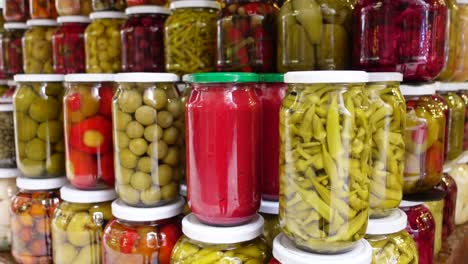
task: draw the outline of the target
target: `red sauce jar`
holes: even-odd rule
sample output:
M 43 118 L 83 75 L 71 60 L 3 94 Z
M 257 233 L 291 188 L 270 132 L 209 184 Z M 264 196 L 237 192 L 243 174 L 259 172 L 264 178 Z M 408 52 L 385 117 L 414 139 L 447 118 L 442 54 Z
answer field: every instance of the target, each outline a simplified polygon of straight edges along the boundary
M 229 226 L 241 224 L 247 222 L 253 218 L 260 206 L 260 159 L 261 103 L 255 91 L 258 75 L 251 73 L 200 73 L 192 75 L 192 85 L 193 90 L 186 104 L 186 147 L 188 200 L 193 214 L 201 221 L 208 224 Z
M 22 42 L 22 38 L 28 26 L 24 23 L 20 23 L 14 22 L 12 23 L 5 23 L 4 26 L 5 30 L 0 41 L 0 70 L 7 76 L 12 76 L 16 74 L 23 73 L 23 61 Z
M 6 22 L 25 22 L 30 18 L 29 9 L 29 0 L 5 0 L 3 11 L 3 15 Z
M 443 242 L 452 233 L 455 228 L 455 215 L 456 201 L 458 189 L 455 181 L 449 174 L 445 173 L 444 174 L 441 181 L 435 188 L 446 192 L 446 195 L 444 199 L 443 223 L 442 230 L 442 236 Z

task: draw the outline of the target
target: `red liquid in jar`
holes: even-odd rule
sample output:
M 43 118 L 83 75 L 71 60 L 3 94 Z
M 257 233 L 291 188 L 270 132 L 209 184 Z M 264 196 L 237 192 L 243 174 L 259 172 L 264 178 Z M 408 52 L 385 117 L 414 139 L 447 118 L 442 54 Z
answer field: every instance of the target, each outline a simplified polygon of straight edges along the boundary
M 60 74 L 79 73 L 85 73 L 85 53 L 84 32 L 88 24 L 84 23 L 64 23 L 63 25 L 57 28 L 52 37 L 53 57 L 53 65 L 54 73 Z

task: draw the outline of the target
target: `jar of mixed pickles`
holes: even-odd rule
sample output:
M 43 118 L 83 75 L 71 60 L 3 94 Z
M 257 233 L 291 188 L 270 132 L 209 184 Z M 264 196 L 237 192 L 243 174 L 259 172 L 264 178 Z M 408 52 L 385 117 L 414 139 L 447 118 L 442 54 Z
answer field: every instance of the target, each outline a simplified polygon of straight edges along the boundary
M 216 21 L 220 6 L 219 2 L 204 0 L 187 0 L 183 1 L 173 1 L 170 6 L 173 12 L 166 22 L 164 33 L 165 34 L 164 43 L 165 59 L 168 72 L 173 72 L 180 75 L 201 72 L 212 72 L 216 70 L 216 60 L 215 56 L 216 46 Z
M 459 43 L 460 28 L 459 27 L 459 19 L 457 0 L 445 0 L 448 8 L 448 19 L 447 23 L 448 28 L 446 38 L 447 45 L 446 46 L 446 55 L 445 60 L 444 67 L 442 71 L 438 77 L 438 80 L 445 81 L 449 81 L 452 79 L 456 69 L 457 51 Z
M 281 233 L 281 226 L 280 228 L 278 213 L 279 215 L 279 202 L 273 201 L 262 200 L 259 212 L 264 219 L 263 235 L 269 247 L 272 249 L 273 241 L 277 235 Z
M 57 15 L 57 11 L 55 5 L 55 0 L 30 0 L 29 6 L 30 10 L 30 14 L 32 19 L 56 19 Z
M 51 223 L 55 209 L 59 205 L 60 201 L 59 189 L 67 183 L 66 177 L 45 179 L 31 179 L 18 177 L 16 183 L 19 190 L 12 199 L 10 209 L 11 241 L 11 253 L 16 262 L 21 264 L 32 263 L 53 263 L 52 252 L 52 246 Z
M 321 253 L 338 253 L 348 251 L 364 236 L 368 220 L 369 196 L 368 168 L 370 164 L 372 135 L 370 117 L 377 116 L 370 107 L 365 85 L 369 78 L 367 72 L 353 71 L 312 71 L 310 72 L 290 72 L 285 75 L 285 81 L 288 85 L 288 90 L 280 111 L 280 222 L 284 233 L 298 248 Z
M 123 73 L 115 75 L 115 80 L 118 84 L 118 89 L 114 97 L 112 110 L 113 114 L 113 128 L 114 137 L 116 188 L 120 199 L 128 205 L 139 207 L 146 207 L 159 206 L 177 199 L 179 190 L 179 182 L 181 178 L 181 172 L 180 153 L 183 136 L 181 133 L 183 124 L 182 119 L 183 114 L 179 96 L 176 90 L 175 83 L 179 80 L 175 74 L 165 73 Z
M 122 49 L 122 70 L 125 72 L 165 72 L 164 57 L 164 44 L 163 40 L 164 32 L 164 23 L 170 13 L 168 9 L 158 6 L 139 6 L 126 8 L 126 13 L 129 18 L 124 24 L 121 29 Z M 192 47 L 195 43 L 191 42 Z
M 36 19 L 32 20 L 28 20 L 27 24 L 29 28 L 25 33 L 22 40 L 23 60 L 23 65 L 24 73 L 31 74 L 38 74 L 53 73 L 52 37 L 57 25 L 56 20 L 44 19 Z
M 406 0 L 386 1 L 382 2 L 378 0 L 359 0 L 354 7 L 353 32 L 354 39 L 353 44 L 353 68 L 374 72 L 388 71 L 393 72 L 402 72 L 405 81 L 421 82 L 430 81 L 436 78 L 443 69 L 445 62 L 445 54 L 448 11 L 446 1 L 430 0 Z
M 444 174 L 441 181 L 435 188 L 439 190 L 444 191 L 446 194 L 444 201 L 442 233 L 442 239 L 444 242 L 451 233 L 452 233 L 455 228 L 455 213 L 457 198 L 458 189 L 455 181 L 448 173 L 444 168 Z
M 86 28 L 85 35 L 86 72 L 91 73 L 113 73 L 121 71 L 121 41 L 120 30 L 126 18 L 125 13 L 108 11 L 106 12 L 99 12 L 91 13 L 90 17 L 93 22 Z
M 230 227 L 219 227 L 206 225 L 198 221 L 195 215 L 191 214 L 183 218 L 182 225 L 182 230 L 184 234 L 179 240 L 175 246 L 172 253 L 171 264 L 211 263 L 224 263 L 226 262 L 239 264 L 256 263 L 266 263 L 270 258 L 266 242 L 261 236 L 264 221 L 262 217 L 257 215 L 250 221 L 242 225 Z
M 43 178 L 65 176 L 65 159 L 64 154 L 65 150 L 63 132 L 63 113 L 62 106 L 63 90 L 63 75 L 45 74 L 23 74 L 14 76 L 17 83 L 17 88 L 13 98 L 14 108 L 14 122 L 17 166 L 24 176 L 32 178 Z
M 111 208 L 111 202 L 118 197 L 114 189 L 110 189 L 94 191 L 83 191 L 76 189 L 70 185 L 60 188 L 61 197 L 63 201 L 56 209 L 51 223 L 53 258 L 54 263 L 68 264 L 75 263 L 100 264 L 102 258 L 101 249 L 101 245 L 104 227 L 106 226 L 107 222 L 113 219 Z
M 29 0 L 4 0 L 4 2 L 3 15 L 6 22 L 25 22 L 30 18 L 29 7 Z
M 59 25 L 52 37 L 53 59 L 53 69 L 55 73 L 63 74 L 76 73 L 81 73 L 85 72 L 85 48 L 84 33 L 90 22 L 89 18 L 85 16 L 62 16 L 57 18 Z
M 465 104 L 464 132 L 464 141 L 463 146 L 464 144 L 463 150 L 468 150 L 468 84 L 464 83 L 460 86 L 460 90 L 458 91 L 458 95 L 462 98 Z
M 218 17 L 217 26 L 217 67 L 218 71 L 229 72 L 275 72 L 276 68 L 276 52 L 277 42 L 276 35 L 277 30 L 276 23 L 278 8 L 269 0 L 249 1 L 251 0 L 227 0 L 224 7 Z
M 19 171 L 16 169 L 1 168 L 0 171 L 0 251 L 5 251 L 10 249 L 11 241 L 10 215 L 10 207 L 11 199 L 17 190 L 16 185 L 16 177 L 19 176 Z
M 465 52 L 468 47 L 468 43 L 466 40 L 468 37 L 468 0 L 457 0 L 458 6 L 458 11 L 459 25 L 457 49 L 455 64 L 455 71 L 453 76 L 450 81 L 463 82 L 468 81 L 468 52 Z
M 92 0 L 92 8 L 94 12 L 103 11 L 124 11 L 126 7 L 126 1 L 124 0 Z
M 6 75 L 11 76 L 18 74 L 23 73 L 23 60 L 22 39 L 27 28 L 27 25 L 24 23 L 4 23 L 5 32 L 2 34 L 2 38 L 0 39 L 1 49 L 0 70 L 4 72 Z
M 446 120 L 443 111 L 435 102 L 432 97 L 435 92 L 435 84 L 426 84 L 424 85 L 404 85 L 400 86 L 401 92 L 405 96 L 406 104 L 406 128 L 404 134 L 405 145 L 406 149 L 405 156 L 405 165 L 403 190 L 405 194 L 421 192 L 428 190 L 439 183 L 442 177 L 442 172 L 444 160 L 444 151 L 445 129 Z
M 87 16 L 91 13 L 92 9 L 92 0 L 55 0 L 55 3 L 58 15 L 63 16 Z
M 168 1 L 166 0 L 126 0 L 126 2 L 129 7 L 131 6 L 148 5 L 155 5 L 164 6 L 166 5 Z
M 65 76 L 66 92 L 63 99 L 65 116 L 64 124 L 65 128 L 66 164 L 67 176 L 72 185 L 81 189 L 100 189 L 108 187 L 114 188 L 114 163 L 112 133 L 112 99 L 114 92 L 114 74 L 70 74 Z
M 180 224 L 183 205 L 183 200 L 179 198 L 170 204 L 153 208 L 138 208 L 127 206 L 120 200 L 112 202 L 112 213 L 116 219 L 112 221 L 105 227 L 102 245 L 103 251 L 103 263 L 123 264 L 134 263 L 148 263 L 171 264 L 171 253 L 175 244 L 182 234 Z
M 435 223 L 435 230 L 434 251 L 434 257 L 436 257 L 440 250 L 442 246 L 442 237 L 443 221 L 444 203 L 444 199 L 447 193 L 444 191 L 433 189 L 428 192 L 424 193 L 422 197 L 421 197 L 424 201 L 424 205 L 429 209 L 433 216 Z
M 14 134 L 13 109 L 13 105 L 10 100 L 9 104 L 0 103 L 0 168 L 16 168 L 16 158 L 15 145 Z

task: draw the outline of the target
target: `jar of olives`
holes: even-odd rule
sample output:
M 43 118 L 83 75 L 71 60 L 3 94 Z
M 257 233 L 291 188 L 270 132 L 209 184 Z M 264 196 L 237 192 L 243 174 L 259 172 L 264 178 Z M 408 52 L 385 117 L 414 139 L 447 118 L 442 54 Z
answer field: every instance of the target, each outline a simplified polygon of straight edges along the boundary
M 280 110 L 280 214 L 280 222 L 284 233 L 298 248 L 318 253 L 338 253 L 351 250 L 365 234 L 369 211 L 369 168 L 372 151 L 371 144 L 372 133 L 370 119 L 377 115 L 376 109 L 369 107 L 369 97 L 364 85 L 369 79 L 367 72 L 355 71 L 311 71 L 309 72 L 288 72 L 285 76 L 285 81 L 288 85 L 288 90 Z
M 58 15 L 63 16 L 87 16 L 91 13 L 92 9 L 92 0 L 55 0 L 55 3 Z
M 15 75 L 15 80 L 18 84 L 13 98 L 14 108 L 14 122 L 17 166 L 24 176 L 32 178 L 44 178 L 65 176 L 65 160 L 64 155 L 65 149 L 63 131 L 63 113 L 62 106 L 63 90 L 63 75 L 45 74 L 22 74 L 20 75 Z
M 180 99 L 175 87 L 175 83 L 178 79 L 177 75 L 168 73 L 121 73 L 115 75 L 115 80 L 118 84 L 118 88 L 114 97 L 112 110 L 113 114 L 115 165 L 116 188 L 120 199 L 128 205 L 139 207 L 159 206 L 177 199 L 179 190 L 179 182 L 181 178 L 181 171 L 180 154 L 183 137 L 181 132 L 183 126 L 182 117 L 183 113 Z
M 86 72 L 91 73 L 113 73 L 121 71 L 121 41 L 120 30 L 126 17 L 124 13 L 108 11 L 106 12 L 99 12 L 91 13 L 90 17 L 93 22 L 86 28 L 85 35 Z
M 444 242 L 451 233 L 452 233 L 455 228 L 455 213 L 457 198 L 458 189 L 455 181 L 448 173 L 444 168 L 444 174 L 441 181 L 435 188 L 439 190 L 444 191 L 446 194 L 444 201 L 442 232 L 442 239 Z
M 100 264 L 102 257 L 101 250 L 101 245 L 104 228 L 108 222 L 113 219 L 111 208 L 111 202 L 118 197 L 114 189 L 110 189 L 93 191 L 84 191 L 76 189 L 70 185 L 61 188 L 60 193 L 63 201 L 56 209 L 51 223 L 53 258 L 54 263 L 68 264 L 75 263 Z
M 164 32 L 164 23 L 170 12 L 166 8 L 158 6 L 138 6 L 126 8 L 126 13 L 129 18 L 124 24 L 121 29 L 122 49 L 122 70 L 125 72 L 165 72 L 164 57 L 164 45 L 163 40 Z M 191 42 L 192 47 L 195 42 Z M 184 61 L 187 62 L 187 56 Z M 183 33 L 187 34 L 188 32 Z
M 113 220 L 105 227 L 102 245 L 103 251 L 103 263 L 123 264 L 134 263 L 148 263 L 171 264 L 171 253 L 175 244 L 182 234 L 180 223 L 183 204 L 183 200 L 179 198 L 176 201 L 156 208 L 137 208 L 126 205 L 120 200 L 112 202 L 112 213 L 117 218 Z
M 29 7 L 29 0 L 4 0 L 4 2 L 3 15 L 6 22 L 25 22 L 30 18 Z
M 124 11 L 126 7 L 126 1 L 124 0 L 92 0 L 92 8 L 94 12 L 103 11 Z
M 184 234 L 179 240 L 175 246 L 172 255 L 171 264 L 211 263 L 234 263 L 238 264 L 257 263 L 266 263 L 270 258 L 266 242 L 261 236 L 264 221 L 262 217 L 257 215 L 251 220 L 243 225 L 228 227 L 219 227 L 206 225 L 198 221 L 195 215 L 191 214 L 183 218 L 182 225 L 182 230 Z
M 166 60 L 167 71 L 182 75 L 197 72 L 212 72 L 216 70 L 216 60 L 215 56 L 216 46 L 216 19 L 221 5 L 217 1 L 197 0 L 186 0 L 184 1 L 175 1 L 171 3 L 170 7 L 173 12 L 166 22 L 164 32 L 165 36 L 164 40 L 165 62 Z
M 13 108 L 13 105 L 10 100 L 9 104 L 0 103 L 0 168 L 16 168 L 16 157 L 14 135 Z
M 279 202 L 273 201 L 262 200 L 259 212 L 264 219 L 263 235 L 269 247 L 272 249 L 273 241 L 277 235 L 281 233 L 281 226 L 280 228 L 278 213 L 279 215 Z
M 0 171 L 0 251 L 5 251 L 10 249 L 11 241 L 10 215 L 9 209 L 10 207 L 11 199 L 17 190 L 16 185 L 16 177 L 19 176 L 19 171 L 16 169 L 1 168 Z
M 45 179 L 31 179 L 18 177 L 16 183 L 19 190 L 12 199 L 10 209 L 11 243 L 11 253 L 16 262 L 21 264 L 32 263 L 53 263 L 52 250 L 52 246 L 51 223 L 55 209 L 59 205 L 60 201 L 59 189 L 67 183 L 66 177 Z
M 65 76 L 65 80 L 66 92 L 63 99 L 65 116 L 64 116 L 66 156 L 66 164 L 67 176 L 72 185 L 81 189 L 99 189 L 109 187 L 114 188 L 114 162 L 112 134 L 112 99 L 114 92 L 114 74 L 70 74 Z
M 166 5 L 168 1 L 166 0 L 126 0 L 126 2 L 129 7 L 131 6 L 148 5 L 155 5 L 164 6 Z
M 52 37 L 57 25 L 56 20 L 44 19 L 36 19 L 32 20 L 28 20 L 27 24 L 29 28 L 25 33 L 22 40 L 23 60 L 23 65 L 24 73 L 31 74 L 46 74 L 53 73 Z
M 24 23 L 19 23 L 16 22 L 12 23 L 4 23 L 5 32 L 2 34 L 2 38 L 0 40 L 1 49 L 0 54 L 1 54 L 0 61 L 0 70 L 4 72 L 8 76 L 14 76 L 12 75 L 23 73 L 23 60 L 22 39 L 27 28 L 27 25 Z
M 56 19 L 57 15 L 57 11 L 55 5 L 55 0 L 30 0 L 29 6 L 30 10 L 30 14 L 32 19 Z
M 457 0 L 446 0 L 448 11 L 448 19 L 447 23 L 448 28 L 447 32 L 446 41 L 448 43 L 446 46 L 446 55 L 444 67 L 442 71 L 438 77 L 438 80 L 449 82 L 452 79 L 456 69 L 457 52 L 460 32 L 459 23 L 460 18 L 458 13 L 459 9 L 457 4 Z
M 85 72 L 85 48 L 84 33 L 90 22 L 89 18 L 85 16 L 62 16 L 57 19 L 59 26 L 54 33 L 52 37 L 53 61 L 53 69 L 55 73 L 63 74 L 76 73 L 81 73 Z

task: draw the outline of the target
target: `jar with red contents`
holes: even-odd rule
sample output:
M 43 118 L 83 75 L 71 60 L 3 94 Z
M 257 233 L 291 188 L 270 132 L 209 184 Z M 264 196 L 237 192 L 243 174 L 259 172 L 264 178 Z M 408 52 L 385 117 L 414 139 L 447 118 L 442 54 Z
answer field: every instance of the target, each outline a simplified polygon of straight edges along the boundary
M 444 173 L 441 181 L 435 188 L 446 192 L 446 195 L 444 199 L 443 219 L 442 232 L 442 236 L 443 242 L 452 233 L 455 228 L 455 215 L 456 201 L 458 190 L 457 185 L 455 181 L 448 173 Z
M 462 98 L 465 104 L 465 112 L 464 131 L 464 137 L 463 150 L 467 150 L 468 148 L 468 84 L 464 83 L 464 84 L 460 86 L 460 90 L 458 91 L 458 95 Z
M 0 42 L 1 49 L 0 54 L 0 71 L 2 71 L 8 76 L 12 76 L 23 72 L 23 61 L 22 42 L 22 38 L 28 26 L 24 23 L 5 23 L 4 25 L 5 31 L 2 35 Z
M 122 49 L 122 70 L 125 72 L 165 72 L 164 57 L 164 44 L 163 37 L 164 23 L 170 13 L 167 8 L 156 6 L 139 6 L 126 9 L 127 20 L 122 27 L 121 31 Z
M 26 22 L 26 20 L 30 19 L 29 8 L 29 0 L 4 0 L 5 2 L 3 10 L 3 15 L 6 22 Z
M 34 263 L 52 263 L 52 251 L 51 222 L 55 208 L 60 204 L 60 198 L 59 189 L 67 183 L 66 177 L 45 179 L 31 179 L 19 177 L 16 182 L 19 189 L 18 193 L 11 199 L 10 216 L 10 220 L 12 235 L 11 253 L 16 262 L 21 264 Z
M 382 71 L 401 72 L 404 76 L 404 81 L 422 82 L 434 80 L 444 68 L 448 9 L 445 1 L 431 0 L 398 0 L 390 1 L 368 0 L 359 0 L 354 8 L 354 34 L 353 67 L 368 71 Z
M 75 73 L 81 73 L 85 72 L 85 52 L 84 33 L 91 20 L 87 17 L 83 16 L 61 16 L 56 20 L 59 24 L 52 37 L 53 67 L 54 73 L 66 74 Z
M 267 72 L 274 72 L 276 69 L 276 48 L 277 44 L 276 35 L 277 30 L 276 21 L 279 10 L 270 0 L 227 0 L 219 16 L 217 24 L 217 34 L 218 38 L 217 51 L 217 65 L 218 71 Z
M 188 201 L 193 214 L 201 221 L 207 224 L 228 226 L 241 224 L 247 222 L 253 218 L 260 206 L 260 161 L 261 103 L 255 90 L 258 79 L 258 75 L 251 73 L 198 73 L 191 76 L 191 85 L 193 90 L 186 104 L 186 144 Z
M 111 109 L 114 90 L 113 82 L 114 78 L 114 74 L 70 74 L 65 76 L 66 92 L 64 96 L 64 108 L 65 118 L 64 123 L 66 155 L 66 164 L 68 180 L 76 187 L 82 189 L 100 189 L 114 186 L 114 173 L 112 133 L 112 118 Z
M 78 15 L 88 16 L 92 11 L 92 0 L 55 0 L 55 3 L 58 15 L 63 16 L 80 16 Z
M 181 228 L 181 215 L 184 202 L 180 197 L 178 200 L 169 204 L 163 206 L 152 208 L 139 208 L 127 206 L 120 200 L 112 202 L 112 214 L 117 218 L 106 225 L 102 241 L 103 255 L 103 262 L 117 264 L 140 263 L 148 263 L 171 264 L 171 251 L 182 233 Z
M 57 18 L 57 11 L 55 5 L 55 0 L 28 0 L 30 1 L 29 5 L 31 18 L 34 19 L 53 19 Z
M 133 6 L 146 5 L 154 5 L 165 6 L 168 1 L 166 0 L 126 0 L 126 2 L 129 7 Z

